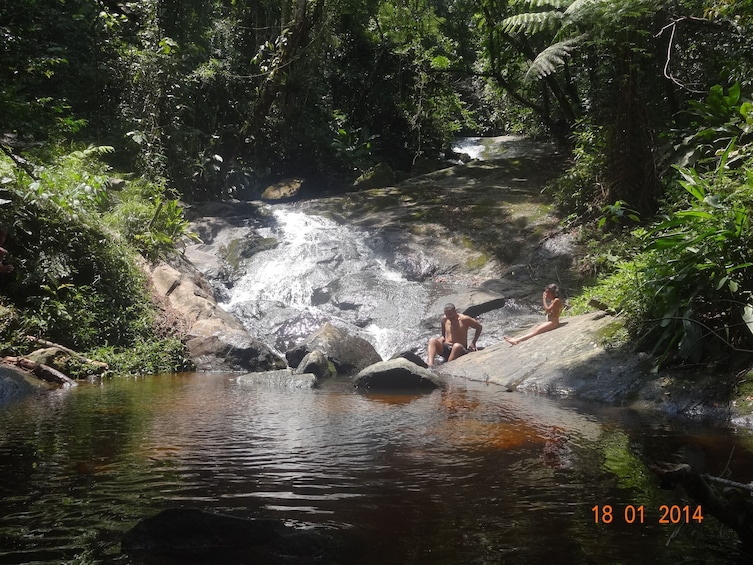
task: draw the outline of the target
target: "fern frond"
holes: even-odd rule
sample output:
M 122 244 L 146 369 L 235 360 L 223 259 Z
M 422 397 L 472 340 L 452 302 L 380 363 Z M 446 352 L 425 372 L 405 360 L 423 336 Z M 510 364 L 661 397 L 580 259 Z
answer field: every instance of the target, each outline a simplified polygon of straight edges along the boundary
M 583 12 L 590 8 L 594 8 L 599 4 L 605 4 L 604 0 L 574 0 L 564 12 L 565 17 L 570 19 L 577 20 L 581 14 Z
M 528 0 L 525 2 L 531 9 L 545 7 L 550 7 L 555 9 L 559 9 L 568 7 L 574 0 Z
M 549 11 L 547 12 L 531 12 L 508 17 L 501 22 L 502 30 L 508 33 L 525 33 L 530 36 L 546 29 L 554 29 L 559 27 L 562 17 L 562 12 Z
M 585 34 L 577 37 L 564 40 L 556 43 L 548 47 L 537 55 L 526 74 L 526 80 L 538 80 L 552 74 L 558 67 L 562 66 L 585 36 Z

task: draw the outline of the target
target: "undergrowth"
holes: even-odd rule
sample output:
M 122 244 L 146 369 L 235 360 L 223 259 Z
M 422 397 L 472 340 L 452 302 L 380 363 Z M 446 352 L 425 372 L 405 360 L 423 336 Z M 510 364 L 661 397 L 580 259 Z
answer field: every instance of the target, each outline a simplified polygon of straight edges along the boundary
M 0 274 L 0 296 L 4 306 L 4 320 L 0 328 L 0 348 L 5 355 L 23 355 L 33 348 L 26 335 L 51 341 L 80 352 L 106 352 L 113 372 L 163 372 L 187 369 L 185 349 L 179 341 L 167 339 L 156 332 L 158 314 L 153 306 L 145 275 L 137 265 L 138 254 L 154 259 L 169 254 L 188 232 L 179 204 L 163 186 L 143 181 L 127 181 L 118 177 L 103 161 L 112 148 L 90 147 L 55 155 L 45 164 L 20 166 L 7 157 L 0 158 L 0 224 L 8 234 L 2 245 L 8 252 L 2 262 L 13 267 L 13 272 Z

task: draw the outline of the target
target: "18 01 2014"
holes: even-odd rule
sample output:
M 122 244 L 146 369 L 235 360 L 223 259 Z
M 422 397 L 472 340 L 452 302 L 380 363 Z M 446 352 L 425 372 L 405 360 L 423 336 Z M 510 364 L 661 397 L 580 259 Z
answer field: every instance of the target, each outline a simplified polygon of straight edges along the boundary
M 595 524 L 612 524 L 619 520 L 627 524 L 644 524 L 647 519 L 651 519 L 645 506 L 628 504 L 623 506 L 606 505 L 594 505 L 591 510 Z M 702 506 L 678 505 L 662 505 L 658 507 L 657 523 L 671 525 L 695 523 L 700 524 L 703 520 Z

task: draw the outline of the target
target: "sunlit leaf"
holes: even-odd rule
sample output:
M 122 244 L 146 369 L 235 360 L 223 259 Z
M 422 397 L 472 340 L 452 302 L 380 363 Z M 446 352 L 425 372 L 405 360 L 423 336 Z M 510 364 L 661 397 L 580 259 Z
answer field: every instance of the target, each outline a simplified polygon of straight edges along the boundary
M 753 305 L 749 303 L 744 306 L 742 318 L 750 332 L 753 333 Z

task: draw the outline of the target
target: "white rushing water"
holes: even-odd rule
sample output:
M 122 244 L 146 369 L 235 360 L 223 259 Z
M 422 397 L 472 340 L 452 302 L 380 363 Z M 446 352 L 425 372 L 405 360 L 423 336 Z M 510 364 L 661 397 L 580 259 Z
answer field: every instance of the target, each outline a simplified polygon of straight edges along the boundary
M 369 244 L 369 234 L 352 227 L 342 225 L 322 216 L 312 215 L 285 206 L 273 207 L 274 227 L 262 229 L 261 236 L 274 238 L 279 242 L 275 248 L 256 253 L 243 267 L 245 273 L 230 291 L 230 297 L 222 306 L 238 315 L 248 328 L 268 342 L 273 335 L 274 347 L 280 351 L 319 327 L 324 320 L 347 327 L 369 339 L 383 358 L 387 358 L 416 337 L 415 333 L 423 318 L 429 299 L 428 292 L 423 284 L 406 280 L 399 272 L 389 267 L 383 258 Z

